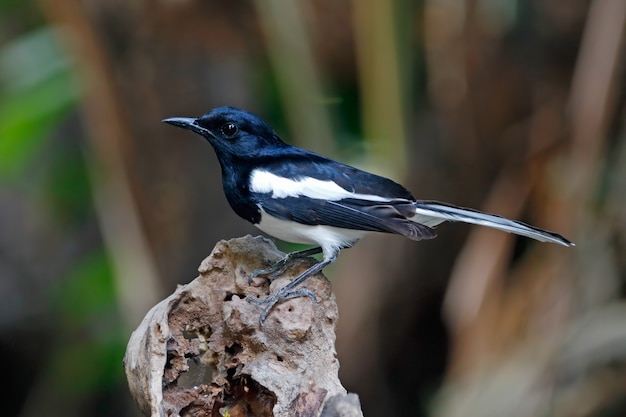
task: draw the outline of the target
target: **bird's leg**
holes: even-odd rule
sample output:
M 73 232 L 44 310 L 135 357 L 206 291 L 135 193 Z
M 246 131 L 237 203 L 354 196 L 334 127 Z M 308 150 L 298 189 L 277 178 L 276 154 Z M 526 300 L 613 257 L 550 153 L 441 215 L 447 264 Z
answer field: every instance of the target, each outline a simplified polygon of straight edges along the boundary
M 274 306 L 280 302 L 293 298 L 307 296 L 311 298 L 315 303 L 317 300 L 314 293 L 307 289 L 294 289 L 298 286 L 311 276 L 312 276 L 318 273 L 325 267 L 335 261 L 338 251 L 320 261 L 303 272 L 292 281 L 278 290 L 276 293 L 261 300 L 248 296 L 246 299 L 251 302 L 262 305 L 265 305 L 259 319 L 259 324 L 262 326 L 269 313 Z
M 272 281 L 284 273 L 288 268 L 293 260 L 305 258 L 323 252 L 320 246 L 289 253 L 280 260 L 269 267 L 265 269 L 257 269 L 251 272 L 248 278 L 248 284 L 250 285 L 255 277 L 260 276 L 270 275 L 268 279 Z

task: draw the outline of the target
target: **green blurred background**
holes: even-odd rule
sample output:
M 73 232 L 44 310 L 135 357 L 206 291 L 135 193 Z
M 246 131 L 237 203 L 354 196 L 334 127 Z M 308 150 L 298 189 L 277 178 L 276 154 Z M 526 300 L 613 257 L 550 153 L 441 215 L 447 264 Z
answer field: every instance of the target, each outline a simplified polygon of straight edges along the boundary
M 571 250 L 463 225 L 443 225 L 434 241 L 409 242 L 394 236 L 369 236 L 328 269 L 339 305 L 337 346 L 344 386 L 359 395 L 366 416 L 626 416 L 626 212 L 625 41 L 626 3 L 622 0 L 353 0 L 258 0 L 254 1 L 144 0 L 0 0 L 0 297 L 0 351 L 5 362 L 2 416 L 139 416 L 128 393 L 121 363 L 128 336 L 151 306 L 197 275 L 196 268 L 218 240 L 258 232 L 231 212 L 222 193 L 218 165 L 211 147 L 197 137 L 159 123 L 164 117 L 201 115 L 216 106 L 231 105 L 253 111 L 270 123 L 286 141 L 404 182 L 417 198 L 440 200 L 505 215 L 562 233 L 578 244 Z

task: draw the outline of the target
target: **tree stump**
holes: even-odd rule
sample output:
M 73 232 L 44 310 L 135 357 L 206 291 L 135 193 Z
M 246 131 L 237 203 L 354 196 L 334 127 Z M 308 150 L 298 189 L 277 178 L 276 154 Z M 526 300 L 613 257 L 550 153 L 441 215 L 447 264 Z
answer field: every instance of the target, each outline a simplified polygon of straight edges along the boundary
M 261 237 L 246 237 L 219 242 L 199 267 L 200 276 L 188 284 L 179 286 L 174 293 L 152 308 L 130 338 L 124 361 L 130 391 L 144 414 L 154 417 L 175 416 L 362 416 L 358 399 L 354 394 L 347 395 L 338 378 L 339 363 L 336 356 L 334 332 L 338 311 L 329 283 L 321 273 L 307 280 L 303 286 L 317 295 L 317 304 L 308 297 L 295 298 L 275 305 L 262 327 L 258 322 L 262 307 L 245 300 L 246 296 L 262 298 L 281 287 L 315 261 L 309 258 L 295 264 L 282 276 L 270 284 L 267 279 L 256 277 L 250 286 L 247 278 L 253 270 L 269 266 L 284 256 L 271 241 Z

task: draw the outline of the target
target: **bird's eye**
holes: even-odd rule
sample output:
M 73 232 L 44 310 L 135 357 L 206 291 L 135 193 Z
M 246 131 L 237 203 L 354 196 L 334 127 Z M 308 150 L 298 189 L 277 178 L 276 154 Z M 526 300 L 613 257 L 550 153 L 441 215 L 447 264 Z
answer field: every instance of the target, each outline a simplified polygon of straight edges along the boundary
M 224 136 L 228 138 L 231 138 L 235 136 L 238 131 L 238 127 L 235 123 L 231 122 L 227 122 L 221 127 L 221 131 Z

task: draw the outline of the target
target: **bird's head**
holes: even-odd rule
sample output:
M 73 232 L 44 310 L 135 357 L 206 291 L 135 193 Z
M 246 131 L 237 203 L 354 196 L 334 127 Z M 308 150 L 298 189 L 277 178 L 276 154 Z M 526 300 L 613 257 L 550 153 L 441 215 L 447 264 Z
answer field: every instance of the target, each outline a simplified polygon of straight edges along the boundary
M 219 107 L 198 118 L 187 118 L 177 117 L 165 119 L 162 122 L 190 130 L 203 136 L 211 143 L 219 157 L 235 157 L 258 156 L 269 148 L 285 145 L 272 128 L 256 115 L 243 110 L 231 107 Z

